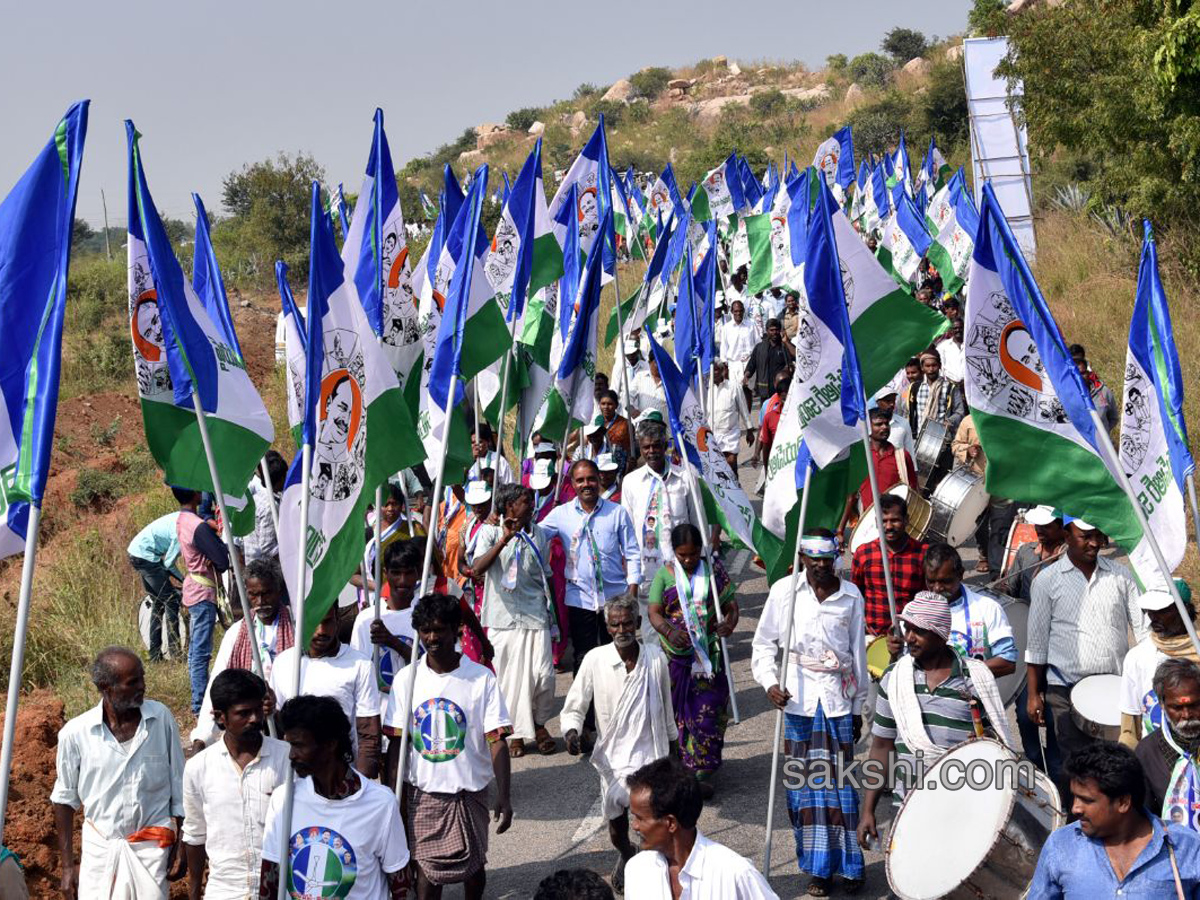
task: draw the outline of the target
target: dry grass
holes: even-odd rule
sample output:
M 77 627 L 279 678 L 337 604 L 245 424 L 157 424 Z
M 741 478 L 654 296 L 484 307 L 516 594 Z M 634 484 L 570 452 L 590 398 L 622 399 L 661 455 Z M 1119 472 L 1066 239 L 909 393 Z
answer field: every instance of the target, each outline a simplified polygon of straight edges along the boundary
M 1130 320 L 1136 289 L 1140 244 L 1131 238 L 1117 238 L 1086 217 L 1052 210 L 1041 215 L 1037 222 L 1038 256 L 1034 274 L 1068 342 L 1086 346 L 1090 364 L 1120 400 Z M 1200 292 L 1175 261 L 1169 242 L 1159 248 L 1161 273 L 1171 309 L 1175 336 L 1187 387 L 1197 383 L 1189 377 L 1200 363 L 1200 322 L 1194 313 L 1200 308 Z M 1200 584 L 1200 561 L 1194 537 L 1195 523 L 1191 523 L 1193 539 L 1179 573 L 1193 584 Z M 1192 424 L 1191 442 L 1194 455 L 1200 419 L 1200 396 L 1193 390 L 1185 395 L 1185 419 Z

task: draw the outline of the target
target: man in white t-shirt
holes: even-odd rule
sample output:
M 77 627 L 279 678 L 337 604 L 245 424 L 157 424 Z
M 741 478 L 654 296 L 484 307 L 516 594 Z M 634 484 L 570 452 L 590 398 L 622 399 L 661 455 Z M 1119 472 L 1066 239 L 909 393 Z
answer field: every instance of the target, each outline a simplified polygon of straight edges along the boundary
M 264 702 L 268 687 L 262 679 L 246 669 L 232 668 L 220 672 L 209 686 L 212 714 L 222 734 L 221 740 L 193 756 L 185 765 L 183 783 L 184 820 L 182 838 L 187 857 L 190 896 L 210 900 L 245 900 L 258 895 L 262 855 L 262 840 L 270 797 L 286 781 L 290 767 L 288 743 L 265 735 Z M 203 884 L 206 865 L 208 869 L 207 887 Z
M 295 690 L 294 678 L 296 646 L 279 654 L 271 674 L 270 684 L 279 707 L 298 693 L 331 697 L 336 700 L 349 721 L 354 723 L 351 741 L 354 748 L 356 768 L 369 778 L 378 777 L 380 765 L 380 722 L 381 700 L 370 658 L 338 640 L 337 608 L 335 604 L 317 626 L 310 641 L 308 654 L 301 657 L 301 674 L 299 690 Z
M 422 597 L 413 611 L 413 625 L 427 654 L 417 663 L 411 699 L 398 690 L 390 694 L 384 720 L 389 738 L 387 775 L 394 784 L 405 720 L 409 721 L 410 735 L 405 791 L 405 821 L 417 870 L 417 895 L 425 900 L 440 900 L 444 884 L 463 883 L 466 900 L 482 899 L 486 885 L 486 855 L 488 840 L 488 788 L 494 776 L 497 792 L 492 810 L 500 834 L 511 826 L 510 761 L 506 738 L 513 729 L 494 673 L 459 653 L 454 647 L 463 622 L 459 600 L 436 593 Z
M 626 884 L 637 888 L 627 895 L 642 900 L 674 900 L 678 895 L 693 900 L 778 900 L 778 896 L 751 862 L 728 848 L 705 837 L 697 827 L 703 804 L 698 782 L 674 760 L 666 758 L 645 765 L 627 778 L 632 828 L 640 835 L 643 849 L 630 860 L 626 868 Z M 673 888 L 675 878 L 679 882 L 681 893 L 676 895 Z
M 423 561 L 422 538 L 414 541 L 398 541 L 388 546 L 384 552 L 383 571 L 387 586 L 386 608 L 382 609 L 377 620 L 373 605 L 363 609 L 356 618 L 351 635 L 350 647 L 373 659 L 379 691 L 385 694 L 390 691 L 395 677 L 410 659 L 414 636 L 411 624 L 411 606 L 420 578 Z
M 1170 658 L 1193 657 L 1195 650 L 1171 594 L 1161 589 L 1144 592 L 1139 599 L 1139 606 L 1146 613 L 1149 623 L 1147 636 L 1128 651 L 1123 661 L 1120 703 L 1121 721 L 1120 742 L 1134 750 L 1139 740 L 1160 728 L 1163 714 L 1160 701 L 1153 688 L 1154 674 L 1160 664 Z M 1176 580 L 1189 615 L 1195 622 L 1195 610 L 1190 598 L 1190 591 L 1184 582 Z
M 277 896 L 285 834 L 288 848 L 287 872 L 289 897 L 336 897 L 342 900 L 368 900 L 407 896 L 409 851 L 395 796 L 385 787 L 372 781 L 352 766 L 351 727 L 340 705 L 331 697 L 300 695 L 282 705 L 281 720 L 296 777 L 290 829 L 284 821 L 284 791 L 276 791 L 271 798 L 262 845 L 261 896 Z

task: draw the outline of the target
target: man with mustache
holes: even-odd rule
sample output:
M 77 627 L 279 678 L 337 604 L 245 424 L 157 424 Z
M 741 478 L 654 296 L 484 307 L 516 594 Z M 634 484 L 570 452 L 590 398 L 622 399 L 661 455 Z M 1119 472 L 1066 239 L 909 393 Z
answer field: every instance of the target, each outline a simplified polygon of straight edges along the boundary
M 243 900 L 258 893 L 262 850 L 261 840 L 272 792 L 286 781 L 289 767 L 289 745 L 265 734 L 264 701 L 268 687 L 262 679 L 246 669 L 230 668 L 218 673 L 209 688 L 213 718 L 223 733 L 221 740 L 192 757 L 185 766 L 183 796 L 185 814 L 183 838 L 189 869 L 189 900 Z M 206 863 L 209 871 L 205 889 L 204 874 Z
M 598 741 L 590 757 L 601 777 L 603 813 L 607 821 L 610 839 L 619 854 L 612 876 L 614 890 L 622 891 L 625 865 L 636 852 L 629 839 L 628 817 L 629 795 L 624 780 L 643 765 L 666 756 L 677 735 L 673 714 L 666 657 L 654 642 L 642 646 L 637 639 L 640 622 L 637 602 L 627 595 L 619 595 L 604 603 L 606 625 L 611 642 L 592 649 L 585 657 L 564 704 L 560 721 L 569 754 L 578 756 L 582 750 L 581 733 L 589 706 L 594 702 Z
M 53 806 L 59 854 L 62 863 L 61 894 L 72 900 L 107 900 L 111 896 L 134 896 L 148 900 L 167 900 L 169 880 L 178 880 L 186 873 L 186 858 L 178 849 L 177 836 L 184 813 L 182 783 L 184 763 L 178 725 L 167 706 L 145 697 L 145 672 L 139 656 L 128 648 L 114 646 L 102 649 L 91 666 L 91 678 L 101 696 L 101 703 L 66 723 L 58 737 L 55 784 L 49 799 Z M 74 818 L 81 806 L 84 812 L 80 865 L 74 863 Z M 128 853 L 120 844 L 129 843 Z
M 1162 590 L 1151 590 L 1142 594 L 1138 602 L 1150 622 L 1148 636 L 1130 649 L 1123 662 L 1121 697 L 1121 732 L 1119 741 L 1134 750 L 1139 741 L 1156 730 L 1162 722 L 1161 698 L 1154 689 L 1155 674 L 1161 663 L 1173 658 L 1187 659 L 1200 665 L 1200 660 L 1171 594 Z M 1191 602 L 1190 590 L 1184 581 L 1176 580 L 1190 620 L 1195 621 L 1195 609 Z
M 1147 793 L 1147 806 L 1169 823 L 1176 808 L 1182 810 L 1184 821 L 1180 823 L 1194 831 L 1200 830 L 1200 812 L 1196 808 L 1196 786 L 1200 781 L 1197 759 L 1200 754 L 1200 665 L 1191 659 L 1171 658 L 1159 664 L 1153 675 L 1153 692 L 1158 697 L 1164 714 L 1161 726 L 1139 741 L 1134 752 L 1144 768 Z

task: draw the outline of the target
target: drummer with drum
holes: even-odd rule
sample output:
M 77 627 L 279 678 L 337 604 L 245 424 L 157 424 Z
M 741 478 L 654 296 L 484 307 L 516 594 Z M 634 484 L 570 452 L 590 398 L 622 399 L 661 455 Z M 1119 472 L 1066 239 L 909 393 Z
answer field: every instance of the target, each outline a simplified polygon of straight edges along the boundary
M 1066 555 L 1045 568 L 1033 582 L 1026 651 L 1029 717 L 1040 726 L 1048 715 L 1052 718 L 1059 749 L 1064 757 L 1093 743 L 1095 739 L 1072 716 L 1072 689 L 1089 676 L 1119 674 L 1129 644 L 1128 633 L 1131 629 L 1139 642 L 1147 634 L 1139 601 L 1140 592 L 1128 568 L 1099 555 L 1108 537 L 1084 520 L 1066 516 Z M 1105 700 L 1116 714 L 1120 700 L 1115 689 Z M 1060 771 L 1050 773 L 1066 794 Z
M 917 437 L 917 456 L 926 477 L 925 488 L 927 494 L 931 493 L 952 466 L 951 440 L 967 411 L 962 386 L 943 376 L 940 355 L 936 349 L 928 348 L 919 355 L 922 377 L 908 387 L 905 398 L 911 430 Z M 933 447 L 930 453 L 922 454 L 922 445 Z
M 902 769 L 895 790 L 900 791 L 919 786 L 908 783 L 915 775 L 917 753 L 926 769 L 949 749 L 973 737 L 992 732 L 1006 745 L 1011 746 L 1005 710 L 993 676 L 986 664 L 973 658 L 962 658 L 951 646 L 952 614 L 945 596 L 922 590 L 898 617 L 905 627 L 905 643 L 909 652 L 888 668 L 880 685 L 872 732 L 870 759 L 886 769 L 894 753 Z M 858 834 L 860 845 L 878 837 L 875 812 L 883 789 L 873 787 L 866 792 L 860 816 Z
M 869 412 L 870 428 L 870 446 L 878 485 L 890 488 L 897 485 L 903 485 L 915 493 L 918 482 L 917 471 L 911 456 L 907 452 L 892 445 L 889 441 L 891 415 L 881 407 L 875 406 Z M 854 511 L 856 501 L 863 516 L 871 508 L 874 500 L 869 477 L 865 477 L 856 492 L 848 496 L 838 530 L 839 543 L 844 544 L 845 532 Z

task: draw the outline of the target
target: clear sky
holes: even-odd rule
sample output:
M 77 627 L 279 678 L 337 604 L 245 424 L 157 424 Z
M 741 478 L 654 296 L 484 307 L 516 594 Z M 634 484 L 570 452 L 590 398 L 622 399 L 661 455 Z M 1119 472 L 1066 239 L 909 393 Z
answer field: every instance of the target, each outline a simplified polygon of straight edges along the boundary
M 478 2 L 340 0 L 336 3 L 205 0 L 187 4 L 136 0 L 114 4 L 69 2 L 7 4 L 0 64 L 0 122 L 0 194 L 8 192 L 72 100 L 92 99 L 77 213 L 97 227 L 102 221 L 100 190 L 106 193 L 110 225 L 126 222 L 127 152 L 122 121 L 131 117 L 143 135 L 142 149 L 150 187 L 160 211 L 177 218 L 192 218 L 191 190 L 201 192 L 211 212 L 219 209 L 222 178 L 242 165 L 286 151 L 311 153 L 325 168 L 330 181 L 357 192 L 370 146 L 372 113 L 382 106 L 395 167 L 458 136 L 468 125 L 502 120 L 510 110 L 569 97 L 579 83 L 606 84 L 648 65 L 681 66 L 719 53 L 738 60 L 798 60 L 816 68 L 831 54 L 876 50 L 883 35 L 897 24 L 942 36 L 964 30 L 968 0 L 844 0 L 824 4 L 806 0 L 653 0 Z

